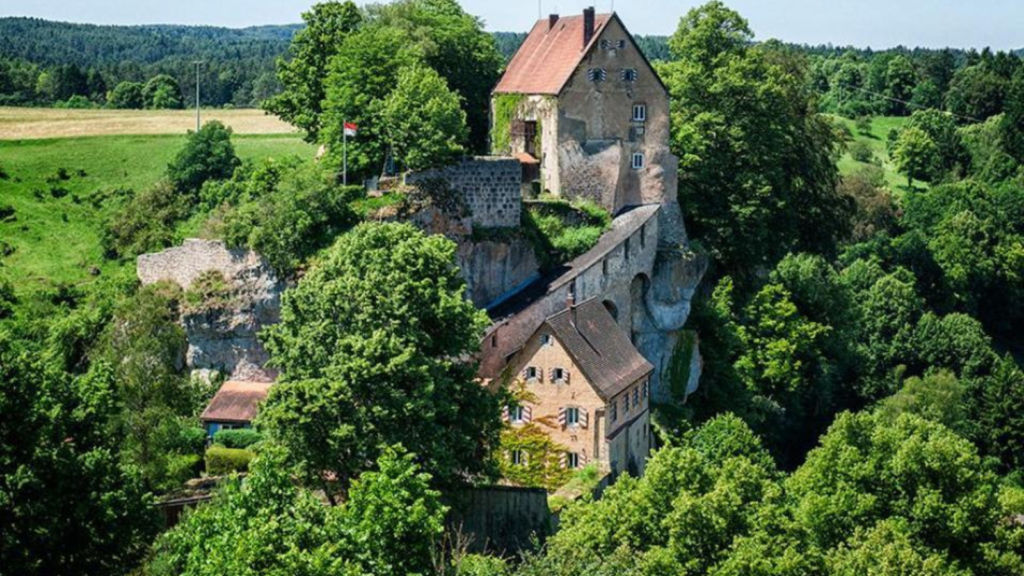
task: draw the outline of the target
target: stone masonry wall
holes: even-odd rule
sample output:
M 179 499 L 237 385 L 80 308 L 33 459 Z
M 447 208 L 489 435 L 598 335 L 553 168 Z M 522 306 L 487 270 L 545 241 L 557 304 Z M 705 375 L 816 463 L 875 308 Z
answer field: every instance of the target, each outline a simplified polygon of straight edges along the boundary
M 447 181 L 451 189 L 461 193 L 472 214 L 471 218 L 473 225 L 484 227 L 517 227 L 520 223 L 522 192 L 521 188 L 522 168 L 518 160 L 510 158 L 494 157 L 476 157 L 445 168 L 407 174 L 405 181 L 407 185 L 414 186 L 418 183 L 430 179 L 440 178 Z

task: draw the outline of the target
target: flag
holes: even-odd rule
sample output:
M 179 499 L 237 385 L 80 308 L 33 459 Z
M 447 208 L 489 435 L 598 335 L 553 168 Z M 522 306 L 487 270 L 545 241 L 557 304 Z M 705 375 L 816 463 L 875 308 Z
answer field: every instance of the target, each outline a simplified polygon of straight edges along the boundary
M 344 125 L 344 132 L 345 136 L 354 137 L 356 136 L 358 129 L 357 124 L 345 122 Z

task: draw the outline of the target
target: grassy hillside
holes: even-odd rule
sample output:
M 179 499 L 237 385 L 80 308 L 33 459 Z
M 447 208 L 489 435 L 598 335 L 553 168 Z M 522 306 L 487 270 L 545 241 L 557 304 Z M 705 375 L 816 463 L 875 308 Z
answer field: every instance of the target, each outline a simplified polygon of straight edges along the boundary
M 866 135 L 860 133 L 857 129 L 853 120 L 833 115 L 834 120 L 848 127 L 854 138 L 850 145 L 851 149 L 857 142 L 866 144 L 871 150 L 874 157 L 873 162 L 882 168 L 885 174 L 885 180 L 888 188 L 894 192 L 905 190 L 907 182 L 906 177 L 899 173 L 889 157 L 886 148 L 888 134 L 892 130 L 901 128 L 907 121 L 907 117 L 873 117 L 870 134 Z M 868 164 L 854 159 L 852 153 L 848 150 L 843 155 L 838 164 L 840 173 L 844 175 L 854 173 Z M 922 182 L 915 181 L 915 186 L 927 186 Z
M 185 141 L 185 136 L 126 136 L 122 135 L 41 140 L 0 141 L 0 167 L 7 176 L 0 180 L 0 206 L 8 205 L 14 209 L 14 215 L 0 225 L 0 251 L 11 252 L 0 259 L 0 273 L 10 278 L 19 291 L 56 283 L 78 283 L 90 281 L 96 268 L 104 275 L 120 266 L 103 258 L 100 240 L 105 219 L 117 203 L 117 188 L 143 189 L 161 178 L 168 163 Z M 280 157 L 293 154 L 311 157 L 315 149 L 294 135 L 241 135 L 234 138 L 237 153 L 243 158 Z M 57 198 L 50 190 L 58 187 Z

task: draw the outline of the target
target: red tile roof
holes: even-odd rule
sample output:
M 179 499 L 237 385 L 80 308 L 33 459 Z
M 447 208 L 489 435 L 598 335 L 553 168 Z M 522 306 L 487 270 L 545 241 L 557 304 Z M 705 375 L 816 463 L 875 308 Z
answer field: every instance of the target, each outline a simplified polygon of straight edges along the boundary
M 272 383 L 229 381 L 223 384 L 203 413 L 200 420 L 206 422 L 250 423 L 256 416 L 258 406 L 267 396 Z
M 595 30 L 592 40 L 587 46 L 583 45 L 584 16 L 572 16 L 560 17 L 552 28 L 548 19 L 539 20 L 511 61 L 505 73 L 494 90 L 495 93 L 539 94 L 552 95 L 559 94 L 583 59 L 598 40 L 605 26 L 612 18 L 612 14 L 600 14 L 595 16 Z
M 634 347 L 622 328 L 615 321 L 602 302 L 596 299 L 591 299 L 547 319 L 546 324 L 583 372 L 586 379 L 604 400 L 609 401 L 628 387 L 653 372 L 654 368 Z

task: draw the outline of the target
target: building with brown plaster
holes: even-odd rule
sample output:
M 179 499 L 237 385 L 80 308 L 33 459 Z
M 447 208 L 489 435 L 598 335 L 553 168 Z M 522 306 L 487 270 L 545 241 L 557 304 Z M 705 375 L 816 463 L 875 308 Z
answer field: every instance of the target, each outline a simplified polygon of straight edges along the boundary
M 568 468 L 579 468 L 595 462 L 602 471 L 616 475 L 626 470 L 634 475 L 642 474 L 650 446 L 650 377 L 653 367 L 634 347 L 601 300 L 593 299 L 577 305 L 570 303 L 565 310 L 546 319 L 509 362 L 503 384 L 516 390 L 519 402 L 506 408 L 505 418 L 513 428 L 532 423 L 547 433 L 559 448 L 562 465 Z M 514 464 L 522 463 L 524 454 L 507 454 Z

